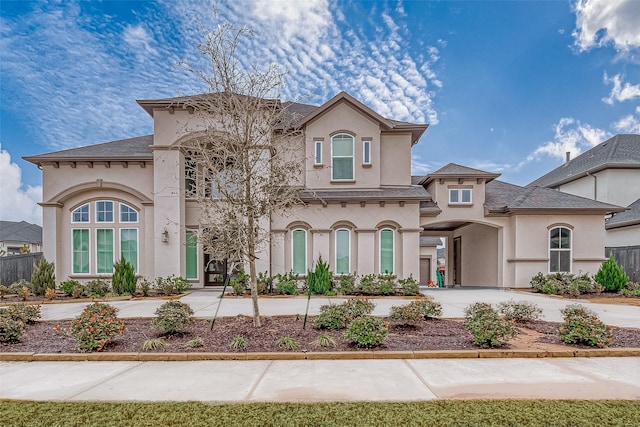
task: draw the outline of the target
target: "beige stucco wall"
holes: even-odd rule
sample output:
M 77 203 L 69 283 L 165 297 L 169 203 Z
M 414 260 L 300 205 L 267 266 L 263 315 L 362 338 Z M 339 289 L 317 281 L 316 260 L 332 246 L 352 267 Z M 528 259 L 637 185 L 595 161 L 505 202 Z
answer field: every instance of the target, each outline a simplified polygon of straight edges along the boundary
M 640 169 L 607 169 L 590 176 L 586 176 L 558 187 L 561 191 L 620 206 L 627 206 L 640 198 Z
M 498 229 L 488 226 L 480 224 L 471 224 L 454 231 L 454 237 L 461 237 L 462 266 L 461 283 L 465 286 L 499 286 L 498 273 L 500 266 L 498 258 Z
M 606 230 L 605 245 L 607 247 L 614 247 L 635 246 L 640 245 L 640 225 L 638 225 L 625 227 Z
M 393 134 L 383 133 L 381 136 L 380 159 L 381 168 L 380 175 L 380 185 L 386 186 L 410 185 L 411 178 L 410 174 L 411 166 L 411 133 L 401 134 Z

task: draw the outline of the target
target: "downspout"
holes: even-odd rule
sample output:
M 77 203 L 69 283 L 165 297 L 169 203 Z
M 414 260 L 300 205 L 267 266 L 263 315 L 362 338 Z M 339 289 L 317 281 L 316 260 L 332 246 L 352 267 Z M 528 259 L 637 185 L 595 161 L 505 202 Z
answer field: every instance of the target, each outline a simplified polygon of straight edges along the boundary
M 597 201 L 597 176 L 595 175 L 593 175 L 588 172 L 587 171 L 587 176 L 589 176 L 593 177 L 594 181 L 594 195 L 593 200 Z

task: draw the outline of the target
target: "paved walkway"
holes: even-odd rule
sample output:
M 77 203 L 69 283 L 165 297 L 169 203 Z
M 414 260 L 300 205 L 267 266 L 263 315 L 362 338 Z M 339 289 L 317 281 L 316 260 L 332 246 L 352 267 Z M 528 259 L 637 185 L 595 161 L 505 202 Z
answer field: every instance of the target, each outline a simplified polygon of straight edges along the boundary
M 152 362 L 129 361 L 111 362 L 0 362 L 0 399 L 67 400 L 134 400 L 147 401 L 170 400 L 231 401 L 384 401 L 462 398 L 484 398 L 640 399 L 640 357 L 615 358 L 599 357 L 595 358 L 351 360 L 287 360 Z M 533 301 L 542 308 L 546 320 L 561 321 L 559 309 L 573 301 L 526 293 L 493 289 L 436 289 L 424 291 L 442 304 L 444 317 L 462 317 L 464 308 L 473 302 L 482 301 L 494 304 L 511 299 Z M 197 317 L 211 317 L 220 303 L 220 316 L 251 315 L 251 299 L 245 298 L 218 299 L 219 291 L 198 290 L 180 299 L 192 306 Z M 640 328 L 640 307 L 580 302 L 598 313 L 606 324 Z M 263 315 L 303 314 L 307 300 L 300 298 L 260 298 L 260 308 Z M 120 318 L 150 317 L 164 300 L 112 302 L 120 311 Z M 78 315 L 86 303 L 48 304 L 42 306 L 43 319 L 69 319 Z M 375 299 L 377 315 L 386 315 L 392 305 L 407 304 L 407 299 Z M 321 305 L 342 302 L 340 298 L 312 298 L 309 313 L 317 314 Z

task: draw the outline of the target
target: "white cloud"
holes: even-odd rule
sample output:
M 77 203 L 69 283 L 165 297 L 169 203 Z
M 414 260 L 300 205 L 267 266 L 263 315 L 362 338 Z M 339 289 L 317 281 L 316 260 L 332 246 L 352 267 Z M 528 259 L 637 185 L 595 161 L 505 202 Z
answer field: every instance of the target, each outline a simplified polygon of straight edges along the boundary
M 41 207 L 36 204 L 42 200 L 42 187 L 38 186 L 33 187 L 29 185 L 25 188 L 22 182 L 22 172 L 20 168 L 17 164 L 11 162 L 11 157 L 9 152 L 0 147 L 0 191 L 0 196 L 2 200 L 0 204 L 0 219 L 8 221 L 24 221 L 40 225 L 42 224 L 42 212 Z
M 628 82 L 623 84 L 621 75 L 619 73 L 611 78 L 610 79 L 605 71 L 603 79 L 606 84 L 613 83 L 613 87 L 609 96 L 609 97 L 601 99 L 606 103 L 612 105 L 616 101 L 621 102 L 633 99 L 633 98 L 640 97 L 640 84 L 633 85 Z
M 640 134 L 640 107 L 636 107 L 635 114 L 630 114 L 622 118 L 616 122 L 612 124 L 612 128 L 621 133 L 631 133 Z
M 157 55 L 157 50 L 150 45 L 155 41 L 153 38 L 141 24 L 136 26 L 128 25 L 126 26 L 123 32 L 123 41 L 128 44 L 136 54 L 144 53 L 145 54 Z M 140 57 L 144 59 L 145 55 Z
M 579 0 L 575 3 L 576 23 L 576 28 L 572 33 L 576 47 L 581 51 L 588 50 L 592 48 L 612 44 L 617 51 L 624 52 L 640 47 L 640 1 L 636 0 Z
M 435 164 L 424 161 L 420 155 L 416 153 L 412 153 L 411 160 L 412 160 L 411 167 L 411 175 L 424 175 L 428 173 L 436 170 Z

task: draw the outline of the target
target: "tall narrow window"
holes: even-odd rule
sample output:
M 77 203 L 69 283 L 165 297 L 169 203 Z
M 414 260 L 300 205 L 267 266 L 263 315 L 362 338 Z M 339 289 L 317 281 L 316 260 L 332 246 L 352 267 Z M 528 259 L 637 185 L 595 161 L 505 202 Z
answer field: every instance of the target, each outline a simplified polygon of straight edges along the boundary
M 556 272 L 571 272 L 571 229 L 564 227 L 556 227 L 550 230 L 549 239 L 549 270 L 551 273 Z
M 332 180 L 354 180 L 354 158 L 353 154 L 354 148 L 354 139 L 351 135 L 345 134 L 339 134 L 332 137 Z
M 394 234 L 393 230 L 389 229 L 385 229 L 380 231 L 379 236 L 379 244 L 380 273 L 385 274 L 390 274 L 394 273 Z
M 134 223 L 138 221 L 138 214 L 136 210 L 126 204 L 120 203 L 120 222 L 130 222 Z
M 138 272 L 138 229 L 134 228 L 130 229 L 120 229 L 120 248 L 121 256 L 125 258 L 128 262 L 132 264 L 136 273 Z
M 96 222 L 113 222 L 113 201 L 96 201 Z
M 73 211 L 72 216 L 72 223 L 85 223 L 90 221 L 89 214 L 89 204 L 86 204 L 82 206 Z
M 314 164 L 317 165 L 322 165 L 322 141 L 314 141 Z
M 292 269 L 294 273 L 303 275 L 307 273 L 306 254 L 306 231 L 298 229 L 292 232 Z
M 335 235 L 335 270 L 336 274 L 350 274 L 350 231 L 346 229 L 337 229 Z
M 185 253 L 186 259 L 186 269 L 185 273 L 187 279 L 198 279 L 198 259 L 197 240 L 197 236 L 195 232 L 191 231 L 186 231 L 186 249 Z
M 96 260 L 97 266 L 96 271 L 98 274 L 113 273 L 114 255 L 113 257 L 114 252 L 113 247 L 114 243 L 113 238 L 113 229 L 96 229 Z
M 72 232 L 73 247 L 72 258 L 72 269 L 73 273 L 89 274 L 89 229 L 74 229 Z
M 363 141 L 363 165 L 371 165 L 371 142 L 372 141 L 367 140 Z

